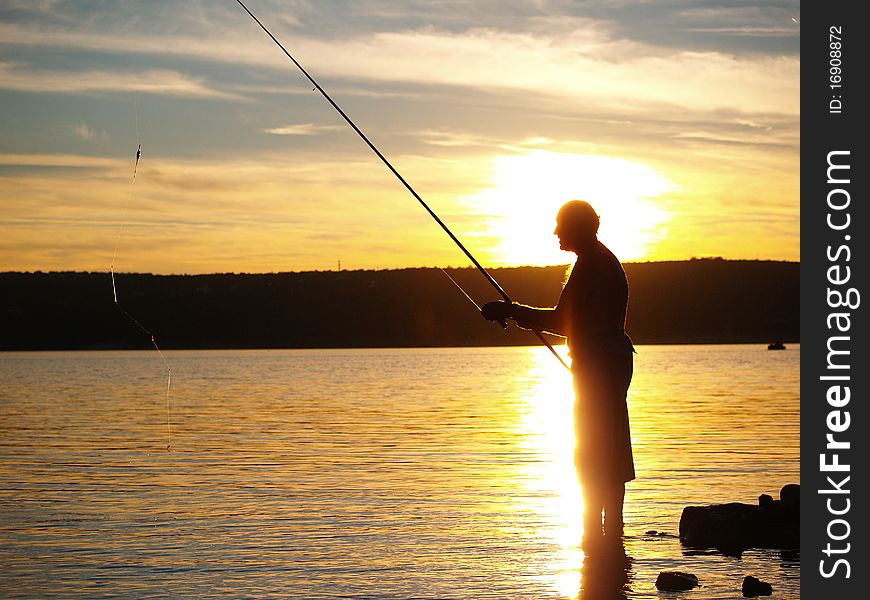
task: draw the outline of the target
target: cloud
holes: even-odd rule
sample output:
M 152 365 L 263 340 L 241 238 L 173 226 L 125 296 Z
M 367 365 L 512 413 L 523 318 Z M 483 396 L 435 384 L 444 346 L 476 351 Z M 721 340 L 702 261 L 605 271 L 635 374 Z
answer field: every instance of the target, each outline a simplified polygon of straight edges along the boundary
M 19 65 L 7 62 L 0 62 L 0 89 L 29 92 L 76 93 L 103 92 L 133 92 L 197 98 L 209 98 L 242 100 L 240 96 L 210 88 L 204 84 L 202 78 L 194 78 L 178 72 L 169 70 L 153 70 L 137 72 L 83 71 L 56 71 L 24 69 Z
M 120 164 L 116 159 L 69 154 L 23 154 L 6 153 L 0 155 L 0 166 L 38 167 L 83 168 L 104 168 L 116 166 Z
M 444 130 L 425 130 L 419 133 L 425 143 L 431 145 L 452 148 L 488 146 L 494 146 L 498 144 L 496 140 L 473 134 L 469 132 Z
M 584 101 L 624 112 L 636 112 L 666 104 L 692 110 L 736 109 L 747 112 L 799 114 L 799 57 L 784 55 L 760 55 L 744 56 L 722 52 L 669 49 L 620 38 L 606 23 L 578 19 L 573 29 L 555 35 L 476 28 L 456 33 L 430 28 L 391 32 L 376 32 L 339 39 L 292 38 L 283 41 L 312 74 L 351 80 L 465 87 L 475 89 L 528 91 L 553 96 L 568 104 Z M 174 35 L 122 36 L 0 25 L 0 35 L 13 43 L 170 55 L 215 62 L 254 65 L 269 69 L 294 70 L 293 65 L 259 30 L 237 27 L 213 31 L 207 39 Z M 196 80 L 177 75 L 163 86 L 169 92 L 209 95 L 222 95 Z
M 85 141 L 103 143 L 108 141 L 108 134 L 103 130 L 98 131 L 91 128 L 85 123 L 81 123 L 73 127 L 74 133 L 80 138 Z
M 707 22 L 714 23 L 718 22 L 745 23 L 786 23 L 793 22 L 795 17 L 799 16 L 799 2 L 794 2 L 794 9 L 781 5 L 770 5 L 766 6 L 756 5 L 740 5 L 736 3 L 730 6 L 707 6 L 687 7 L 677 11 L 674 16 L 682 20 L 698 22 Z
M 510 152 L 525 152 L 532 148 L 537 148 L 553 145 L 556 141 L 546 136 L 536 136 L 518 140 L 507 135 L 500 137 L 479 135 L 464 131 L 442 129 L 436 130 L 428 129 L 416 133 L 426 145 L 447 148 L 453 150 L 457 149 L 490 150 L 506 150 Z
M 438 235 L 427 235 L 432 223 L 405 191 L 367 158 L 355 163 L 310 163 L 272 154 L 230 162 L 205 160 L 180 161 L 152 158 L 142 165 L 134 188 L 129 179 L 129 161 L 100 159 L 76 155 L 0 155 L 0 165 L 41 166 L 46 168 L 25 168 L 14 178 L 0 177 L 0 225 L 8 242 L 19 251 L 0 256 L 0 269 L 107 269 L 123 223 L 117 266 L 121 271 L 200 272 L 235 270 L 271 271 L 334 266 L 336 256 L 351 257 L 363 266 L 395 266 L 431 262 L 431 252 L 419 250 L 426 243 L 438 251 L 451 250 Z M 92 246 L 93 254 L 77 255 L 78 242 Z M 347 238 L 339 246 L 327 237 L 338 232 Z M 431 161 L 425 166 L 411 165 L 407 172 L 430 171 Z M 367 247 L 376 243 L 385 247 L 375 255 L 367 254 Z M 444 195 L 433 193 L 426 196 L 437 207 Z M 54 254 L 56 248 L 67 248 L 67 253 Z M 383 231 L 397 229 L 384 239 Z
M 474 30 L 458 35 L 429 31 L 378 34 L 364 41 L 352 41 L 337 49 L 344 58 L 329 67 L 334 72 L 340 69 L 342 76 L 496 89 L 515 89 L 556 96 L 567 102 L 585 101 L 625 111 L 638 111 L 656 105 L 671 105 L 696 110 L 738 109 L 742 111 L 797 114 L 799 110 L 799 59 L 777 56 L 744 58 L 717 52 L 668 51 L 602 36 L 599 30 L 580 30 L 557 40 L 544 37 L 484 30 Z M 421 70 L 420 65 L 437 65 L 437 68 Z
M 333 126 L 317 125 L 313 123 L 304 123 L 306 124 L 287 125 L 263 130 L 264 132 L 276 135 L 284 135 L 307 136 L 315 135 L 320 132 L 343 130 L 346 128 L 339 126 Z
M 794 28 L 784 27 L 739 26 L 741 27 L 722 27 L 692 28 L 687 30 L 698 33 L 708 33 L 731 34 L 750 36 L 794 36 Z

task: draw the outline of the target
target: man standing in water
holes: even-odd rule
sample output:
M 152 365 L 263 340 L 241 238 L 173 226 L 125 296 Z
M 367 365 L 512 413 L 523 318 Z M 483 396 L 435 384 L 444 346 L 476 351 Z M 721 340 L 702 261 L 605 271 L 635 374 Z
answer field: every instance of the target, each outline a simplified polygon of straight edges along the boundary
M 623 530 L 623 506 L 625 483 L 635 478 L 626 397 L 633 370 L 633 345 L 624 330 L 628 297 L 627 279 L 619 260 L 597 238 L 599 217 L 587 202 L 574 200 L 565 204 L 558 212 L 554 234 L 559 238 L 561 250 L 577 253 L 577 260 L 555 308 L 535 308 L 501 301 L 487 303 L 481 311 L 488 320 L 513 319 L 520 327 L 539 330 L 567 337 L 571 355 L 575 390 L 576 464 L 584 498 L 584 547 L 603 539 L 621 541 Z

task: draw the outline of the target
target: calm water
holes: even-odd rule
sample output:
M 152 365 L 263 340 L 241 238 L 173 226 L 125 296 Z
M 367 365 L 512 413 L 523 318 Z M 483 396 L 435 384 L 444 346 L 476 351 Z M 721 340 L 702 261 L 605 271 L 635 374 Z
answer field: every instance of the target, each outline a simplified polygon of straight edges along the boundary
M 581 507 L 572 464 L 571 382 L 566 372 L 545 350 L 534 348 L 166 352 L 172 375 L 168 432 L 164 366 L 156 352 L 0 354 L 0 597 L 24 597 L 561 598 L 739 598 L 743 576 L 750 573 L 773 584 L 777 598 L 798 598 L 798 560 L 775 551 L 749 550 L 740 558 L 683 550 L 675 537 L 646 535 L 649 529 L 676 535 L 682 506 L 729 501 L 755 502 L 761 492 L 776 496 L 782 484 L 799 481 L 799 349 L 771 353 L 763 346 L 641 346 L 629 399 L 638 479 L 628 486 L 626 501 L 626 562 L 615 568 L 595 564 L 580 551 Z M 659 594 L 653 585 L 659 570 L 693 571 L 705 586 L 687 594 Z

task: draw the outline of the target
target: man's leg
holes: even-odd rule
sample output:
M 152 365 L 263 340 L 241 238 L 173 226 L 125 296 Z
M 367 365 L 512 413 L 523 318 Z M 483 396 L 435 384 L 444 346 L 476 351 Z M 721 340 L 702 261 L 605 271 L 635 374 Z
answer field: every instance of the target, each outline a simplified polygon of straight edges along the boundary
M 624 484 L 620 483 L 609 488 L 603 500 L 604 512 L 604 533 L 609 537 L 618 538 L 622 537 L 624 528 L 623 511 L 625 488 Z
M 601 490 L 587 482 L 583 486 L 584 507 L 583 516 L 584 525 L 583 544 L 594 543 L 601 538 L 603 534 L 602 525 L 602 512 L 604 508 L 604 496 Z

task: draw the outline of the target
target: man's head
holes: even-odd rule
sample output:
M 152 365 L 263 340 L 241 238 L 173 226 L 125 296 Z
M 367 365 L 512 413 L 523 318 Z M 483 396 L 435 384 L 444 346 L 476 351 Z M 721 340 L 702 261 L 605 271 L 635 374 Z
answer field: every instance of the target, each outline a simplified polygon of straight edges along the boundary
M 556 220 L 557 224 L 554 233 L 559 239 L 561 250 L 576 252 L 581 251 L 597 240 L 597 234 L 599 226 L 599 217 L 589 203 L 579 200 L 572 200 L 562 206 L 557 215 Z

